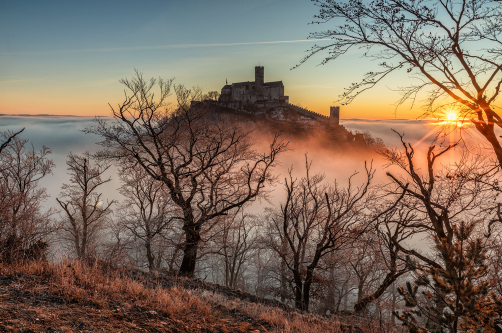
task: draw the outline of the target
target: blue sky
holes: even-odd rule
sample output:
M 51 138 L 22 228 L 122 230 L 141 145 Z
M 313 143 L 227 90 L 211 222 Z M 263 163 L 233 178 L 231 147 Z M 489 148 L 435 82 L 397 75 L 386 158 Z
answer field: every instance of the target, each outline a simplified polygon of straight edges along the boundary
M 283 80 L 286 94 L 290 96 L 290 101 L 320 113 L 329 114 L 329 105 L 337 105 L 336 101 L 345 87 L 356 81 L 373 65 L 356 50 L 332 64 L 317 66 L 322 58 L 318 57 L 293 70 L 313 42 L 305 40 L 311 31 L 326 29 L 330 26 L 309 25 L 318 9 L 308 0 L 247 0 L 169 1 L 4 1 L 0 3 L 0 113 L 15 114 L 21 113 L 36 114 L 107 115 L 109 111 L 107 103 L 119 103 L 123 90 L 118 80 L 124 77 L 131 77 L 135 67 L 148 77 L 176 78 L 175 82 L 190 86 L 201 86 L 204 91 L 220 90 L 227 78 L 229 82 L 253 80 L 255 65 L 265 65 L 265 80 Z M 342 118 L 389 118 L 394 116 L 393 103 L 400 97 L 388 89 L 385 83 L 378 88 L 365 94 L 353 104 L 342 108 Z M 398 112 L 398 117 L 416 118 L 421 110 L 410 111 L 405 106 Z M 392 86 L 399 77 L 390 77 L 388 84 Z

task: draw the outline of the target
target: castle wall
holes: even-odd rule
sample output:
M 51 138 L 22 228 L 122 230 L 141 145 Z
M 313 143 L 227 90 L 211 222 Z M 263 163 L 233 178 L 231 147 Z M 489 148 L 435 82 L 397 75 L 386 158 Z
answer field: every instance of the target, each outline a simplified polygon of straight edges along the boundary
M 289 104 L 290 108 L 291 107 L 297 112 L 303 115 L 314 118 L 320 120 L 325 121 L 329 119 L 329 117 L 322 114 L 317 113 L 301 107 L 293 104 Z
M 271 100 L 278 100 L 282 97 L 284 96 L 284 87 L 278 86 L 273 87 L 269 86 L 264 86 L 263 93 L 264 91 L 264 99 Z
M 252 104 L 256 102 L 257 98 L 255 91 L 255 87 L 252 82 L 247 82 L 249 83 L 244 83 L 237 85 L 232 86 L 232 88 L 230 96 L 230 100 L 233 101 L 238 101 L 243 103 L 244 104 Z
M 230 102 L 232 97 L 232 91 L 231 89 L 227 89 L 223 88 L 221 91 L 220 97 L 219 100 L 221 102 Z

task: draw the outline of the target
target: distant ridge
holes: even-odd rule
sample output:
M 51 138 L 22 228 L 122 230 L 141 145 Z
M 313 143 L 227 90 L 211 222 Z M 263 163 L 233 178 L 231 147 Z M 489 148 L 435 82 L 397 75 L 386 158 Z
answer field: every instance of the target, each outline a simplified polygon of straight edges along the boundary
M 0 113 L 0 116 L 4 116 L 23 117 L 76 117 L 80 118 L 89 117 L 96 117 L 94 116 L 89 116 L 69 115 L 64 115 L 44 114 L 6 114 Z M 109 117 L 107 116 L 99 116 L 102 117 Z

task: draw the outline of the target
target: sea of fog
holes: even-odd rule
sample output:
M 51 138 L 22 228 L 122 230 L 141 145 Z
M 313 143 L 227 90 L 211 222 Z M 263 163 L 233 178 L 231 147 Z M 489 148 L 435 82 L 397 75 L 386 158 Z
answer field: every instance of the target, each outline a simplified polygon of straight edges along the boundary
M 69 153 L 95 152 L 100 149 L 96 143 L 100 141 L 100 137 L 90 134 L 83 134 L 82 129 L 93 125 L 93 118 L 89 117 L 54 116 L 0 116 L 0 133 L 9 130 L 15 131 L 25 128 L 21 136 L 30 140 L 36 149 L 40 149 L 43 144 L 52 150 L 51 158 L 56 164 L 53 174 L 48 176 L 41 181 L 42 186 L 46 187 L 50 198 L 44 205 L 48 208 L 56 206 L 56 198 L 60 191 L 61 185 L 69 180 L 66 170 L 66 158 Z M 283 155 L 280 159 L 280 164 L 275 171 L 278 176 L 278 181 L 283 181 L 289 168 L 293 168 L 293 174 L 297 176 L 301 175 L 305 169 L 305 154 L 308 153 L 308 157 L 312 162 L 312 171 L 324 173 L 328 181 L 336 180 L 343 185 L 351 174 L 358 172 L 360 173 L 353 179 L 357 182 L 362 182 L 365 163 L 372 164 L 376 169 L 375 182 L 385 182 L 389 180 L 384 173 L 389 170 L 384 168 L 385 162 L 380 156 L 354 149 L 335 150 L 316 144 L 315 140 L 308 140 L 302 144 L 291 143 L 292 150 Z M 349 130 L 362 132 L 367 131 L 374 137 L 381 138 L 388 147 L 402 147 L 398 137 L 392 130 L 405 134 L 405 140 L 416 147 L 418 158 L 424 158 L 425 150 L 433 140 L 439 126 L 434 125 L 434 121 L 422 120 L 395 119 L 375 120 L 352 119 L 342 119 L 341 123 Z M 107 174 L 112 180 L 102 188 L 104 201 L 114 199 L 122 200 L 117 190 L 120 184 L 115 167 L 111 168 Z M 262 202 L 252 205 L 269 205 L 281 200 L 284 192 L 279 182 L 273 190 L 272 200 L 268 203 Z M 476 139 L 478 134 L 471 130 L 469 134 L 472 139 Z

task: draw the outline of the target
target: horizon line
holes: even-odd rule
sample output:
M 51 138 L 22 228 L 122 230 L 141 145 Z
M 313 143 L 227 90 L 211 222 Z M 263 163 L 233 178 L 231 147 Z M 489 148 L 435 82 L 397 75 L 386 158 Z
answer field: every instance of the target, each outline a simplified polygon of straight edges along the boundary
M 67 115 L 39 113 L 41 114 L 30 114 L 24 113 L 12 114 L 0 113 L 0 117 L 10 116 L 13 117 L 77 117 L 84 118 L 84 117 L 88 118 L 92 117 L 92 118 L 96 117 L 113 118 L 112 116 L 98 115 L 73 115 L 65 114 Z M 340 120 L 348 120 L 346 121 L 355 120 L 419 120 L 419 121 L 423 120 L 427 121 L 428 120 L 435 121 L 438 119 L 432 118 L 425 119 L 409 118 L 340 118 Z
M 216 43 L 194 44 L 178 44 L 158 45 L 150 46 L 128 47 L 101 48 L 79 49 L 54 50 L 42 51 L 30 51 L 8 52 L 0 52 L 0 55 L 34 54 L 46 54 L 62 52 L 103 52 L 126 51 L 133 51 L 163 49 L 177 49 L 188 48 L 207 47 L 230 46 L 250 45 L 271 44 L 296 43 L 322 41 L 329 41 L 333 39 L 304 39 L 300 40 L 273 41 L 259 42 L 248 42 L 226 43 Z

